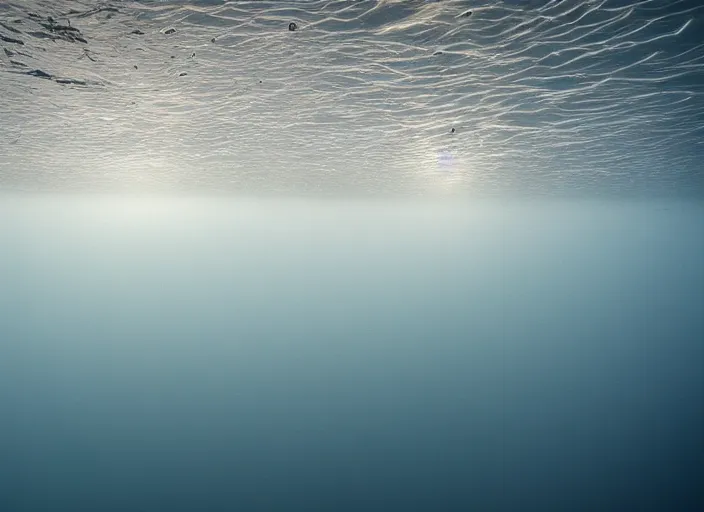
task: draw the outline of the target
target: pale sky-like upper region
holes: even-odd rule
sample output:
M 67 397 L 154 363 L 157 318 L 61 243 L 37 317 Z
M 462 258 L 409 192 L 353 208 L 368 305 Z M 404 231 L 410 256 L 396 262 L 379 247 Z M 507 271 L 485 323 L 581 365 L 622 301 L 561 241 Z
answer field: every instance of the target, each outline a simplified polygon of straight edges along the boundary
M 697 195 L 704 191 L 704 5 L 697 1 L 648 0 L 306 1 L 123 1 L 17 0 L 0 3 L 0 191 L 160 191 L 311 195 L 537 194 L 542 195 Z

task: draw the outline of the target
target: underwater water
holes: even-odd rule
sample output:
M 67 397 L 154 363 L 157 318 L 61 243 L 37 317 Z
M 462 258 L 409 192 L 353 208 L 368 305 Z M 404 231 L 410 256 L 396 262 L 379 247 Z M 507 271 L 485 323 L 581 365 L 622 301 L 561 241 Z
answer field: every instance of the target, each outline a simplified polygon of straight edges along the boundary
M 0 0 L 0 512 L 460 511 L 465 512 L 701 512 L 704 508 L 704 3 L 695 0 Z
M 704 209 L 700 202 L 576 201 L 391 202 L 77 196 L 5 197 L 0 203 L 0 333 L 0 509 L 4 511 L 461 510 L 696 511 L 704 502 L 701 488 L 704 421 L 704 317 Z

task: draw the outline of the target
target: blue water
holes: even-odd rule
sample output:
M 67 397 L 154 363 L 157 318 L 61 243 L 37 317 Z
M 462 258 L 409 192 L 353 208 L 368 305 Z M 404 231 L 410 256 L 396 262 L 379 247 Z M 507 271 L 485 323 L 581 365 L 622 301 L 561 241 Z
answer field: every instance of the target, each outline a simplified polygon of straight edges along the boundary
M 704 3 L 696 0 L 136 0 L 0 0 L 0 512 L 268 512 L 288 511 L 634 512 L 704 512 Z
M 701 483 L 704 452 L 704 212 L 701 203 L 585 201 L 446 203 L 418 202 L 112 198 L 82 196 L 78 198 L 4 198 L 0 203 L 0 510 L 4 512 L 90 511 L 448 510 L 479 511 L 697 511 L 704 505 Z

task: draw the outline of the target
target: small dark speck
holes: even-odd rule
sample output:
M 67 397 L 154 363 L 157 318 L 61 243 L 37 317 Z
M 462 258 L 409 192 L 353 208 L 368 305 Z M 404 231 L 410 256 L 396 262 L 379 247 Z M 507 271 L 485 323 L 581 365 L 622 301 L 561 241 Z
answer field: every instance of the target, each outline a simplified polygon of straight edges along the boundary
M 298 27 L 296 23 L 295 22 L 291 22 L 288 27 L 289 31 L 293 31 L 297 30 Z
M 140 35 L 144 35 L 144 34 L 141 30 L 137 29 L 136 29 L 132 31 L 131 34 Z
M 259 80 L 260 85 L 262 82 L 262 80 Z
M 460 16 L 465 17 L 469 17 L 474 13 L 470 10 L 465 12 Z
M 211 41 L 211 43 L 215 43 L 216 42 L 216 38 L 212 38 Z
M 173 28 L 169 28 L 164 31 L 164 34 L 169 35 L 174 33 L 177 31 Z
M 453 126 L 451 129 L 451 133 L 455 133 L 456 131 L 456 130 Z
M 196 54 L 194 51 L 191 56 L 191 58 L 195 58 Z
M 185 72 L 183 72 L 179 74 L 180 77 L 187 76 L 187 73 Z
M 176 57 L 172 55 L 172 56 L 169 57 L 172 59 L 174 59 Z
M 133 66 L 136 71 L 138 68 L 138 67 L 139 66 L 135 65 Z
M 441 51 L 437 51 L 432 54 L 434 55 L 441 55 L 444 53 Z

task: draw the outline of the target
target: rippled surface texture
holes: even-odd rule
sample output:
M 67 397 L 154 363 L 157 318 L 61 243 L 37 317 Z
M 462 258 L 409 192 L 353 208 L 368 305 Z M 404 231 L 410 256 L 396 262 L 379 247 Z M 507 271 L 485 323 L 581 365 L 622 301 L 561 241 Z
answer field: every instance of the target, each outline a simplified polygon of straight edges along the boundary
M 704 155 L 704 7 L 699 1 L 644 0 L 310 1 L 177 1 L 111 2 L 45 0 L 0 2 L 0 187 L 4 190 L 198 190 L 254 193 L 371 194 L 489 193 L 602 194 L 700 194 L 704 187 L 701 162 Z

